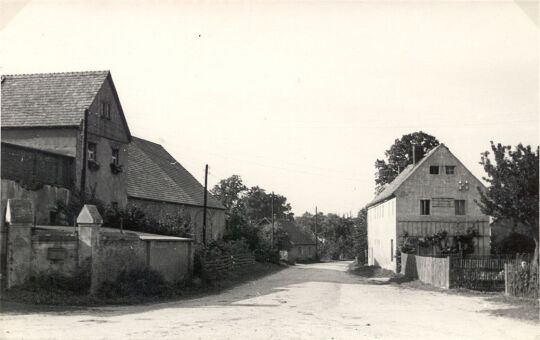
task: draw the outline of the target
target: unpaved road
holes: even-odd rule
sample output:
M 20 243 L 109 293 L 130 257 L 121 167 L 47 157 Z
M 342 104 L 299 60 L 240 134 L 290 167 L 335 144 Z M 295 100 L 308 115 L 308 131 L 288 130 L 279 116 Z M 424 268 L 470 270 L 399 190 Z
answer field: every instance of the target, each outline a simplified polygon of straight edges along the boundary
M 92 308 L 81 310 L 64 311 L 18 312 L 5 308 L 0 316 L 0 339 L 285 339 L 514 339 L 540 339 L 538 325 L 490 315 L 489 310 L 512 307 L 486 301 L 484 297 L 464 297 L 435 292 L 401 288 L 394 285 L 381 285 L 369 284 L 363 279 L 346 272 L 347 262 L 295 266 L 219 294 L 196 299 L 142 306 Z

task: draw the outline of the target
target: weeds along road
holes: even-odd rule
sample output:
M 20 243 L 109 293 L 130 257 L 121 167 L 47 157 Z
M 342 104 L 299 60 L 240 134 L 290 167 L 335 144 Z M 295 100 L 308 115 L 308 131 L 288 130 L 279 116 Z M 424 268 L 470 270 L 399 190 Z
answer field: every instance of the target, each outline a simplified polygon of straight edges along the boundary
M 195 299 L 141 306 L 93 308 L 26 313 L 4 310 L 0 316 L 0 339 L 285 339 L 521 339 L 538 339 L 538 324 L 494 316 L 490 313 L 498 309 L 511 307 L 489 301 L 484 297 L 471 297 L 452 295 L 437 292 L 404 288 L 394 285 L 382 285 L 370 284 L 367 280 L 346 272 L 348 261 L 294 266 L 271 275 L 218 294 Z

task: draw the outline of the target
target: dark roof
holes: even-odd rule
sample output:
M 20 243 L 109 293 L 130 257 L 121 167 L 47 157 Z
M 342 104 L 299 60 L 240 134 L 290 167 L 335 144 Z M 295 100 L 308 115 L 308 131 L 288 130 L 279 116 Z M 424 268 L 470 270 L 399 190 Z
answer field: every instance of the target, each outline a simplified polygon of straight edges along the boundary
M 177 161 L 160 145 L 140 138 L 133 137 L 128 149 L 128 167 L 127 171 L 128 183 L 127 192 L 130 197 L 197 206 L 204 206 L 204 187 Z M 208 200 L 207 205 L 211 208 L 224 209 L 222 204 L 208 194 Z
M 2 97 L 1 108 L 1 127 L 35 127 L 78 126 L 84 117 L 84 110 L 90 106 L 105 80 L 110 73 L 109 71 L 93 71 L 89 72 L 54 73 L 36 74 L 6 75 L 2 77 L 1 93 Z
M 290 242 L 294 245 L 306 245 L 315 244 L 315 239 L 312 234 L 302 229 L 294 222 L 281 220 L 277 222 L 278 226 L 282 228 L 289 236 Z
M 367 208 L 368 207 L 375 205 L 389 199 L 393 197 L 395 192 L 428 158 L 437 150 L 441 147 L 447 147 L 443 145 L 445 144 L 440 144 L 428 152 L 418 163 L 414 164 L 409 164 L 391 183 L 386 186 L 382 192 L 377 195 L 371 202 L 367 204 Z

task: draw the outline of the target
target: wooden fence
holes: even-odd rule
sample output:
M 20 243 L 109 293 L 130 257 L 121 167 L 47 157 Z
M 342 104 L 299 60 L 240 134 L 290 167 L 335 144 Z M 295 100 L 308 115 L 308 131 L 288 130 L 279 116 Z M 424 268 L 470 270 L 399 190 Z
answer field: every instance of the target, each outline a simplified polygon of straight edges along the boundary
M 226 277 L 228 273 L 233 270 L 247 266 L 255 263 L 255 258 L 253 254 L 249 253 L 241 253 L 243 254 L 225 255 L 220 256 L 212 259 L 205 259 L 202 264 L 202 273 L 205 278 L 210 279 L 216 279 Z
M 514 266 L 524 261 L 530 260 L 530 256 L 469 256 L 465 257 L 457 256 L 438 257 L 426 256 L 421 256 L 402 253 L 401 256 L 402 273 L 413 279 L 418 279 L 422 282 L 443 288 L 466 288 L 475 290 L 490 291 L 505 291 L 505 264 Z
M 505 294 L 507 295 L 519 297 L 535 298 L 535 299 L 539 297 L 539 285 L 538 266 L 528 263 L 509 263 L 505 265 Z
M 450 288 L 458 287 L 484 291 L 505 291 L 505 264 L 514 264 L 523 262 L 523 257 L 519 258 L 507 256 L 474 256 L 460 257 L 454 256 L 450 258 Z
M 450 264 L 450 259 L 447 257 L 430 257 L 406 254 L 402 253 L 401 257 L 402 265 L 402 273 L 407 277 L 413 279 L 418 279 L 423 282 L 437 287 L 449 289 L 450 285 L 450 272 L 449 268 Z

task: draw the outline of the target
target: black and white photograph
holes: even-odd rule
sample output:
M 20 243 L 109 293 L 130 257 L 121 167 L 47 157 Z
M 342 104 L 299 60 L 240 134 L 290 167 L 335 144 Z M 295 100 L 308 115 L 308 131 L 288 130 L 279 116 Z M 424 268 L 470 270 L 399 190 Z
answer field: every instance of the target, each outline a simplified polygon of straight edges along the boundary
M 127 339 L 344 339 L 469 339 L 540 340 L 539 216 L 540 7 L 539 0 L 262 0 L 0 0 L 0 152 L 0 340 Z

